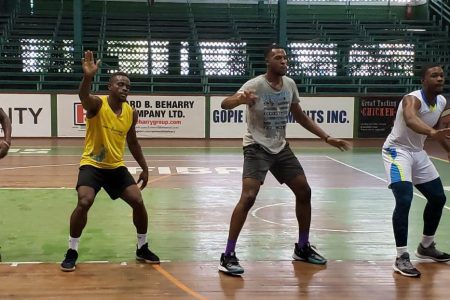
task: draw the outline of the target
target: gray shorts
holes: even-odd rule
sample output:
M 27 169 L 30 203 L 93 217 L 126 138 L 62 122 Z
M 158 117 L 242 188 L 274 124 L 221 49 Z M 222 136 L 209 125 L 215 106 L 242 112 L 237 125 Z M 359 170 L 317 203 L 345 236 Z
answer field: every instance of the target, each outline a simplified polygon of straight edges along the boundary
M 244 157 L 243 178 L 253 178 L 259 180 L 263 185 L 267 172 L 270 171 L 279 182 L 281 184 L 285 183 L 299 175 L 304 175 L 304 171 L 299 161 L 290 148 L 288 143 L 285 148 L 275 155 L 267 152 L 259 144 L 253 144 L 243 147 Z

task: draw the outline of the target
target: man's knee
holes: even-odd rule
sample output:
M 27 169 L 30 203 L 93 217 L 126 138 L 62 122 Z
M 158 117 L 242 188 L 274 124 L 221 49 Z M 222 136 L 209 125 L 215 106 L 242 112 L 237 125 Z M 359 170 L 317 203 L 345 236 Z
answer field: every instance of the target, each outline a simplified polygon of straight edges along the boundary
M 129 197 L 126 202 L 134 209 L 145 209 L 145 207 L 144 203 L 143 198 L 138 195 L 134 195 L 130 197 Z
M 243 204 L 244 209 L 249 210 L 254 204 L 256 199 L 257 193 L 258 192 L 252 191 L 243 191 L 241 197 L 240 202 L 242 206 Z
M 296 192 L 295 193 L 296 201 L 296 205 L 311 205 L 311 190 L 309 186 L 308 187 L 304 187 L 306 188 L 300 191 Z
M 95 196 L 84 194 L 86 195 L 79 195 L 78 200 L 77 208 L 85 211 L 89 210 L 92 205 L 94 201 L 94 198 Z
M 427 200 L 429 204 L 438 208 L 443 208 L 446 202 L 446 197 L 444 192 L 442 191 L 435 191 L 430 194 L 429 199 L 427 197 Z
M 297 198 L 299 198 L 305 201 L 310 201 L 311 199 L 311 189 L 309 185 L 304 185 L 303 187 L 299 188 L 297 192 L 295 193 Z
M 297 200 L 297 201 L 301 201 L 303 203 L 312 201 L 311 200 L 311 188 L 308 183 L 305 176 L 304 175 L 300 175 L 295 178 L 286 184 L 291 188 L 291 189 L 295 195 Z
M 426 183 L 416 185 L 416 187 L 426 198 L 428 202 L 428 204 L 434 206 L 443 208 L 442 207 L 444 206 L 446 202 L 446 198 L 442 183 L 440 179 L 441 178 L 436 178 L 436 179 Z

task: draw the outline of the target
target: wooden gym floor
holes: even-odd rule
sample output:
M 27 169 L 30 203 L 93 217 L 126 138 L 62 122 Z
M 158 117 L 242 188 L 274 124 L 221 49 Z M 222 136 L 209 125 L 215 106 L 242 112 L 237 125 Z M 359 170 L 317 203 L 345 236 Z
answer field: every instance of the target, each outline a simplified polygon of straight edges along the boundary
M 325 267 L 292 261 L 291 256 L 297 233 L 293 197 L 287 186 L 281 186 L 269 175 L 250 213 L 237 245 L 237 253 L 246 272 L 242 277 L 225 276 L 217 271 L 218 260 L 225 247 L 230 216 L 240 194 L 242 159 L 241 140 L 140 140 L 150 168 L 150 182 L 143 194 L 150 218 L 149 231 L 150 247 L 163 259 L 160 266 L 140 264 L 134 261 L 135 234 L 129 207 L 121 201 L 111 201 L 104 192 L 100 192 L 90 212 L 87 226 L 81 238 L 78 269 L 72 273 L 61 273 L 59 266 L 67 247 L 68 221 L 76 202 L 75 183 L 83 139 L 15 139 L 9 155 L 0 162 L 0 251 L 3 261 L 0 265 L 0 299 L 301 299 L 448 299 L 448 288 L 445 283 L 450 280 L 450 265 L 413 260 L 422 273 L 422 278 L 406 278 L 393 273 L 391 266 L 395 255 L 391 218 L 394 201 L 391 193 L 386 187 L 380 151 L 382 140 L 355 140 L 351 151 L 342 153 L 318 141 L 306 140 L 291 140 L 291 146 L 303 165 L 313 192 L 311 241 L 330 261 Z M 420 240 L 424 199 L 417 192 L 410 214 L 409 246 L 411 254 Z M 427 148 L 441 175 L 448 199 L 450 195 L 450 173 L 445 154 L 433 143 L 428 143 Z M 439 248 L 450 252 L 450 209 L 447 203 L 436 239 Z M 128 153 L 125 158 L 132 173 L 139 173 L 136 163 Z

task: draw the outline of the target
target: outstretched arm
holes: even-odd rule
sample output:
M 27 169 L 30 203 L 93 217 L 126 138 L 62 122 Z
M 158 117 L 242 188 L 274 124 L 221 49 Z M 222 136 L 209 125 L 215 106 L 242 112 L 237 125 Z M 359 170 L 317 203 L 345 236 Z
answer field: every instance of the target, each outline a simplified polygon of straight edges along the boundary
M 417 133 L 421 134 L 426 135 L 438 141 L 442 144 L 446 144 L 450 137 L 450 128 L 439 129 L 435 129 L 429 126 L 419 118 L 418 113 L 421 106 L 421 102 L 416 97 L 412 96 L 406 96 L 402 101 L 403 114 L 406 124 L 409 128 Z
M 312 133 L 319 137 L 327 143 L 333 146 L 338 148 L 342 151 L 348 150 L 350 148 L 350 144 L 345 140 L 337 139 L 332 137 L 326 133 L 310 118 L 305 114 L 298 103 L 293 103 L 290 110 L 296 122 Z
M 0 108 L 0 123 L 2 127 L 4 134 L 4 140 L 0 141 L 0 159 L 6 156 L 11 145 L 11 133 L 12 131 L 11 122 L 9 118 L 2 108 Z
M 136 133 L 135 126 L 137 122 L 138 118 L 138 113 L 134 109 L 133 114 L 133 123 L 127 135 L 127 141 L 128 147 L 132 155 L 139 165 L 142 170 L 141 174 L 139 175 L 138 184 L 142 182 L 140 189 L 142 190 L 146 187 L 148 180 L 148 166 L 143 154 L 142 150 L 137 138 Z
M 242 104 L 246 104 L 250 106 L 254 104 L 257 98 L 253 90 L 247 90 L 243 92 L 244 93 L 239 92 L 235 94 L 224 99 L 221 104 L 221 108 L 224 109 L 232 109 Z
M 438 141 L 447 153 L 448 160 L 450 163 L 450 133 L 448 139 L 440 140 Z M 443 120 L 443 116 L 442 114 L 440 120 L 438 123 L 436 127 L 438 129 L 443 129 L 448 128 L 449 125 L 450 127 L 450 122 L 448 123 L 444 123 Z M 445 111 L 444 112 L 445 114 Z
M 447 153 L 447 157 L 449 162 L 450 162 L 450 146 L 448 141 L 444 140 L 440 140 L 439 142 L 444 149 Z M 446 140 L 450 139 L 450 132 L 449 134 L 449 138 Z
M 79 89 L 79 98 L 81 101 L 83 107 L 87 112 L 87 117 L 92 117 L 96 115 L 100 108 L 102 103 L 100 98 L 94 95 L 90 94 L 91 86 L 92 81 L 100 65 L 100 59 L 95 63 L 93 56 L 93 52 L 89 51 L 85 51 L 85 56 L 82 60 L 82 68 L 84 73 Z

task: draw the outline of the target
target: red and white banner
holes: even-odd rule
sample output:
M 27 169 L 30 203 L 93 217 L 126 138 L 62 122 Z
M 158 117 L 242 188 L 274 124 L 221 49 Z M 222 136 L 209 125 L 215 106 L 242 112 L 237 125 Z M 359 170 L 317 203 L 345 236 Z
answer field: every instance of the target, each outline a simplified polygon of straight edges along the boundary
M 137 137 L 166 138 L 205 138 L 205 98 L 202 96 L 146 96 L 132 95 L 127 98 L 129 103 L 138 113 L 139 118 L 136 127 Z M 58 136 L 63 137 L 79 137 L 85 135 L 85 112 L 77 95 L 58 95 Z

